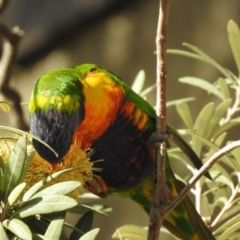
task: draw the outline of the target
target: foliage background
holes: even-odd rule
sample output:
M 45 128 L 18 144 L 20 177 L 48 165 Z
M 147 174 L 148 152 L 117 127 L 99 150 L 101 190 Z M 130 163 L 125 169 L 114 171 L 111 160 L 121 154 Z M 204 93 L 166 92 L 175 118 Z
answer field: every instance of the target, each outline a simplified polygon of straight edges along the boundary
M 11 1 L 1 19 L 10 26 L 18 25 L 27 33 L 21 43 L 18 63 L 14 70 L 12 83 L 21 93 L 23 101 L 28 101 L 33 84 L 42 74 L 51 69 L 66 66 L 70 66 L 85 62 L 94 62 L 114 72 L 130 84 L 139 70 L 144 68 L 147 78 L 147 86 L 155 82 L 156 63 L 154 54 L 155 48 L 155 40 L 158 12 L 158 0 L 135 0 L 129 1 L 125 4 L 117 0 L 113 5 L 111 0 L 97 0 L 93 1 L 81 0 L 70 0 L 66 6 L 66 1 L 59 0 L 57 6 L 55 1 L 39 0 L 25 0 L 23 1 Z M 202 49 L 232 71 L 237 72 L 233 60 L 229 46 L 226 31 L 226 24 L 230 18 L 240 24 L 240 17 L 239 13 L 240 5 L 239 0 L 222 1 L 208 0 L 195 1 L 189 0 L 172 0 L 170 8 L 168 48 L 182 48 L 181 43 L 186 42 L 192 43 Z M 168 91 L 168 100 L 191 96 L 197 97 L 198 101 L 190 104 L 193 113 L 196 117 L 199 109 L 211 99 L 204 93 L 195 88 L 179 83 L 178 78 L 187 75 L 196 76 L 213 82 L 219 77 L 219 73 L 205 64 L 185 58 L 171 55 L 168 59 L 168 76 L 169 80 Z M 97 239 L 108 239 L 117 227 L 124 224 L 133 223 L 141 225 L 147 225 L 147 217 L 141 209 L 129 200 L 112 197 L 103 202 L 114 207 L 109 219 L 97 215 L 95 226 L 102 228 Z M 174 108 L 168 111 L 169 122 L 180 129 L 183 125 Z M 1 125 L 11 125 L 11 115 L 7 115 L 0 112 Z M 153 94 L 148 100 L 152 103 L 156 102 Z M 231 133 L 231 140 L 239 137 Z M 74 221 L 74 217 L 70 214 L 68 218 Z M 26 113 L 26 122 L 28 118 Z

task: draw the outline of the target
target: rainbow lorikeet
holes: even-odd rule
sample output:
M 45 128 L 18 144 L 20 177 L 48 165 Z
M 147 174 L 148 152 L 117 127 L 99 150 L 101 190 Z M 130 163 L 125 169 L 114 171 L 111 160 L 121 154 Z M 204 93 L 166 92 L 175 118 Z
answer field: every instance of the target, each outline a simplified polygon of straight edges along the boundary
M 54 153 L 34 139 L 33 144 L 37 152 L 52 165 L 59 163 L 69 150 L 72 143 L 75 139 L 80 139 L 82 149 L 89 146 L 94 150 L 91 160 L 96 162 L 95 166 L 103 170 L 95 173 L 95 178 L 86 184 L 86 187 L 99 196 L 105 196 L 109 194 L 116 194 L 130 198 L 142 206 L 145 211 L 149 213 L 153 196 L 154 176 L 154 148 L 148 144 L 149 136 L 155 131 L 156 121 L 155 111 L 151 105 L 137 94 L 119 78 L 112 73 L 93 64 L 84 64 L 71 68 L 65 68 L 48 72 L 39 79 L 35 85 L 29 105 L 30 119 L 30 128 L 33 135 L 41 139 L 51 146 L 58 154 L 57 158 Z M 198 214 L 190 200 L 187 196 L 164 220 L 164 226 L 172 233 L 183 240 L 206 240 L 215 239 Z M 197 168 L 201 167 L 201 162 L 193 151 L 177 132 L 168 125 L 168 130 L 172 131 L 172 138 L 191 160 Z M 181 190 L 183 184 L 175 178 L 170 166 L 169 160 L 167 159 L 166 169 L 167 183 L 173 197 Z M 104 161 L 95 161 L 101 159 Z

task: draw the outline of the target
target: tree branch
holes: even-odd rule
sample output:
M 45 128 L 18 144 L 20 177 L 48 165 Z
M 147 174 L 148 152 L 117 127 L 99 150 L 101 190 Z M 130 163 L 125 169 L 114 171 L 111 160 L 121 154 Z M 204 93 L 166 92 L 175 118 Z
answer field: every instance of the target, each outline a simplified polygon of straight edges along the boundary
M 12 88 L 10 85 L 11 75 L 11 71 L 12 67 L 17 55 L 17 50 L 18 44 L 23 35 L 23 31 L 21 31 L 19 27 L 15 27 L 11 30 L 6 26 L 0 22 L 0 29 L 2 45 L 2 50 L 0 66 L 0 90 L 5 97 L 9 100 L 14 112 L 14 119 L 16 122 L 17 127 L 23 130 L 28 130 L 28 127 L 25 121 L 23 116 L 23 112 L 20 104 L 21 98 L 19 94 L 16 89 Z M 3 6 L 5 6 L 4 3 L 0 2 L 0 12 Z
M 227 115 L 224 121 L 224 124 L 230 121 L 235 113 L 239 111 L 240 99 L 240 79 L 238 79 L 237 83 L 238 85 L 235 92 L 235 101 L 232 107 L 228 109 Z
M 160 0 L 159 16 L 158 23 L 156 40 L 157 56 L 157 77 L 156 81 L 157 85 L 157 98 L 156 103 L 157 107 L 156 111 L 157 117 L 156 130 L 156 134 L 166 134 L 166 100 L 167 78 L 166 54 L 167 46 L 167 26 L 169 6 L 169 0 Z M 170 195 L 169 190 L 166 184 L 165 167 L 166 143 L 162 142 L 159 147 L 156 151 L 155 172 L 154 192 L 154 196 L 153 203 L 151 209 L 150 215 L 148 236 L 148 240 L 155 240 L 159 239 L 160 229 L 165 215 L 161 208 L 166 205 Z
M 235 141 L 227 145 L 214 154 L 212 156 L 201 168 L 201 169 L 196 172 L 194 176 L 190 179 L 188 183 L 182 190 L 178 196 L 174 199 L 166 206 L 165 207 L 164 212 L 168 213 L 180 203 L 194 185 L 215 163 L 223 156 L 235 149 L 235 148 L 240 147 L 240 140 L 236 141 Z

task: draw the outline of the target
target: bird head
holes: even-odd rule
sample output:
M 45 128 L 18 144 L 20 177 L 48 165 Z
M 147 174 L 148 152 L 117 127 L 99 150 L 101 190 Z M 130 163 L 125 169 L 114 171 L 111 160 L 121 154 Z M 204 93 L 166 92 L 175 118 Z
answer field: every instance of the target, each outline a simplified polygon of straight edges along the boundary
M 67 68 L 65 69 L 55 70 L 47 73 L 40 78 L 35 84 L 29 104 L 30 122 L 30 126 L 31 134 L 45 142 L 57 152 L 58 156 L 55 155 L 54 152 L 38 141 L 33 138 L 33 144 L 38 154 L 52 165 L 58 164 L 69 150 L 72 142 L 73 135 L 77 127 L 83 119 L 84 109 L 81 104 L 83 103 L 82 86 L 79 80 L 80 76 L 79 72 L 74 69 Z

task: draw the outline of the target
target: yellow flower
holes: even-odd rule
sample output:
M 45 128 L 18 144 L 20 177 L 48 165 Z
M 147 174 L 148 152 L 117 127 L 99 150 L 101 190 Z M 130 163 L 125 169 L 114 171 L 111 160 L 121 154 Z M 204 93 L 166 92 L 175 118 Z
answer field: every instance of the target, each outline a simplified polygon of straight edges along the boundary
M 76 198 L 83 190 L 84 183 L 92 178 L 92 162 L 89 161 L 93 149 L 88 148 L 83 151 L 79 146 L 79 142 L 74 142 L 69 151 L 63 159 L 61 163 L 57 165 L 56 169 L 51 170 L 49 163 L 39 156 L 37 152 L 36 152 L 31 144 L 28 145 L 28 154 L 35 152 L 33 160 L 23 181 L 26 182 L 26 190 L 28 189 L 36 183 L 41 180 L 55 172 L 66 169 L 71 168 L 78 168 L 78 169 L 67 172 L 61 175 L 45 186 L 48 186 L 58 182 L 68 181 L 72 180 L 73 181 L 78 181 L 82 183 L 80 187 L 70 194 L 70 196 Z M 6 163 L 9 156 L 14 146 L 15 141 L 11 141 L 9 137 L 9 140 L 0 140 L 0 155 L 3 159 L 5 163 Z

